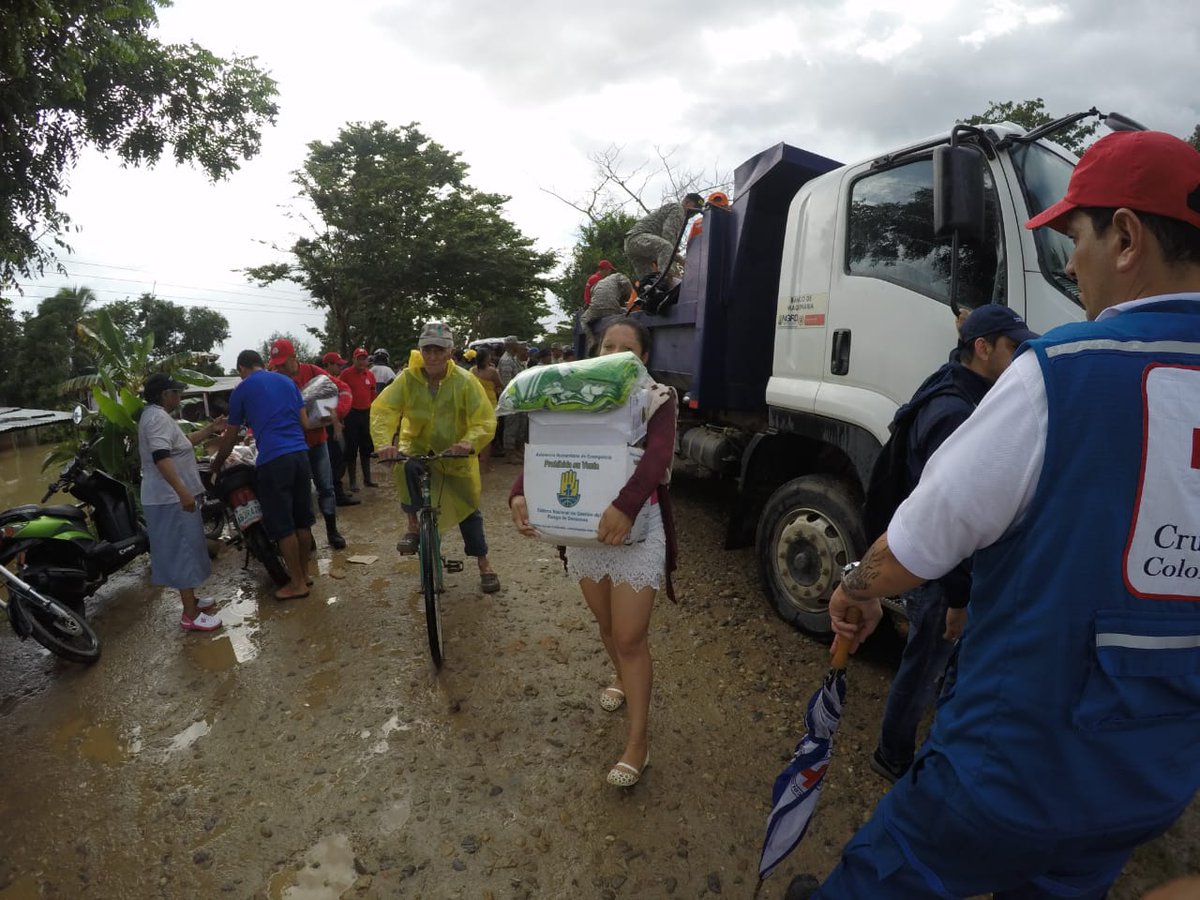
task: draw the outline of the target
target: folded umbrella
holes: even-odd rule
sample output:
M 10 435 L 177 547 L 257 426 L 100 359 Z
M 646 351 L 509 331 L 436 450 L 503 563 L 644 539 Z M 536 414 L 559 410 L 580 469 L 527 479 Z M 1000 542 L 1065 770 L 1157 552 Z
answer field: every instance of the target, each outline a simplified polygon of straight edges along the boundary
M 849 644 L 839 637 L 835 642 L 831 667 L 820 688 L 809 700 L 804 717 L 806 731 L 796 747 L 791 761 L 775 780 L 772 795 L 773 808 L 768 818 L 767 829 L 760 860 L 758 887 L 800 842 L 806 832 L 822 790 L 823 781 L 832 753 L 834 736 L 839 724 L 846 691 L 846 667 L 849 655 Z M 852 606 L 847 612 L 846 620 L 854 625 L 861 617 L 861 611 Z

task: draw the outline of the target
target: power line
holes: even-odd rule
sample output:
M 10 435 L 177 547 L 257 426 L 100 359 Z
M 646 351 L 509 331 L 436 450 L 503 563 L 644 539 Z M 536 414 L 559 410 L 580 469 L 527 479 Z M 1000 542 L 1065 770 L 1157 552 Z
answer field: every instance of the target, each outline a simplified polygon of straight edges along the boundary
M 277 307 L 256 306 L 251 304 L 244 304 L 240 301 L 230 301 L 222 302 L 211 300 L 197 302 L 196 298 L 186 298 L 164 295 L 155 295 L 160 299 L 178 303 L 185 306 L 200 306 L 235 312 L 252 312 L 308 318 L 312 315 L 324 315 L 323 311 L 315 307 L 309 311 L 289 310 Z M 22 297 L 13 298 L 19 301 L 42 301 L 57 295 L 57 290 L 38 296 L 27 294 Z M 126 296 L 128 292 L 104 288 L 88 289 L 97 294 L 106 293 Z
M 156 271 L 142 267 L 121 266 L 112 264 L 97 263 L 79 259 L 75 257 L 70 257 L 66 261 L 74 264 L 118 271 L 126 271 L 143 273 L 152 276 L 156 276 Z M 259 289 L 273 293 L 285 298 L 293 296 L 287 292 L 274 288 L 264 288 Z M 244 282 L 219 282 L 215 281 L 210 283 L 244 288 L 248 285 Z M 102 277 L 104 276 L 79 274 L 72 277 Z M 131 281 L 139 281 L 136 279 L 123 279 Z
M 68 276 L 80 280 L 103 280 L 143 286 L 149 285 L 151 290 L 147 292 L 159 296 L 156 289 L 160 285 L 197 293 L 253 297 L 264 303 L 284 302 L 293 304 L 310 302 L 307 298 L 293 295 L 268 296 L 262 297 L 252 292 L 219 289 L 157 281 L 145 281 L 122 276 L 86 275 L 67 272 Z M 32 289 L 49 289 L 49 285 L 37 284 Z M 240 301 L 231 300 L 227 302 L 235 303 Z M 277 307 L 282 310 L 286 307 Z

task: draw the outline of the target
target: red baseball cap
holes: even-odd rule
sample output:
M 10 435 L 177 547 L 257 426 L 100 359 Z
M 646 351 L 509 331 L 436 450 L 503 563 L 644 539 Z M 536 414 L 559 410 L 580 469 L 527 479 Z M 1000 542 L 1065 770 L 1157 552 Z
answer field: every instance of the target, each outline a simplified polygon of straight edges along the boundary
M 269 366 L 273 368 L 280 365 L 287 360 L 295 356 L 295 350 L 292 342 L 286 339 L 279 339 L 272 343 L 270 350 Z
M 370 355 L 365 348 L 360 347 L 355 349 L 352 354 L 352 358 L 366 357 Z
M 613 269 L 615 268 L 609 260 L 605 259 L 602 259 L 598 262 L 597 267 L 599 269 Z
M 1048 226 L 1061 231 L 1064 217 L 1077 208 L 1123 208 L 1180 220 L 1200 229 L 1200 153 L 1183 140 L 1163 132 L 1146 131 L 1142 132 L 1115 132 L 1100 139 L 1083 154 L 1071 177 L 1065 197 L 1026 223 L 1026 229 Z
M 322 358 L 323 362 L 326 366 L 335 364 L 344 366 L 348 362 L 336 351 L 329 351 Z

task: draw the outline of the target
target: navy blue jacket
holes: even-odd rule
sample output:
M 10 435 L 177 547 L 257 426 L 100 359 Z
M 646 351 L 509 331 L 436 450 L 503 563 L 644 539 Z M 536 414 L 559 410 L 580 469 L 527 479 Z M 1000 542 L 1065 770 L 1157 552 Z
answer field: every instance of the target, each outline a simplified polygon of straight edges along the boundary
M 909 430 L 906 452 L 908 482 L 906 494 L 916 488 L 927 461 L 953 432 L 965 422 L 990 388 L 992 383 L 960 363 L 954 358 L 941 367 L 922 383 L 908 403 L 896 413 L 899 418 L 910 406 L 921 405 Z M 969 559 L 938 580 L 951 608 L 964 608 L 969 600 L 971 586 L 970 563 Z

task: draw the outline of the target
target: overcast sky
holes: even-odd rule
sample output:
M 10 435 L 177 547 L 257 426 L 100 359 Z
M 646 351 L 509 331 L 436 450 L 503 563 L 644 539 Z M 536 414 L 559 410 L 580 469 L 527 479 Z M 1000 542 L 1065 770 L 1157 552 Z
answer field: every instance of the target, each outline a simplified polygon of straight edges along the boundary
M 154 169 L 129 169 L 89 152 L 73 172 L 64 206 L 79 230 L 69 237 L 76 253 L 63 259 L 69 275 L 27 284 L 23 311 L 64 284 L 90 286 L 104 303 L 150 290 L 173 302 L 217 308 L 230 320 L 232 336 L 222 349 L 223 365 L 276 330 L 299 332 L 324 320 L 298 289 L 282 284 L 260 291 L 234 270 L 279 258 L 269 245 L 290 243 L 298 225 L 286 215 L 295 194 L 290 174 L 302 165 L 307 141 L 331 141 L 346 122 L 382 120 L 395 127 L 412 122 L 448 149 L 461 152 L 476 187 L 512 196 L 507 215 L 543 249 L 565 250 L 573 244 L 581 216 L 545 191 L 579 198 L 595 180 L 588 154 L 619 143 L 629 162 L 677 147 L 674 161 L 683 168 L 730 171 L 752 154 L 782 140 L 846 163 L 949 128 L 955 119 L 983 111 L 989 101 L 1043 98 L 1054 115 L 1096 107 L 1123 112 L 1152 128 L 1188 137 L 1200 119 L 1200 15 L 1194 0 L 1164 0 L 1136 6 L 1115 0 L 980 2 L 707 0 L 587 3 L 564 0 L 444 0 L 341 0 L 334 4 L 275 0 L 179 0 L 160 14 L 160 37 L 167 42 L 195 41 L 220 55 L 252 54 L 279 84 L 279 120 L 264 136 L 263 152 L 226 181 L 211 185 L 199 171 L 163 163 Z

